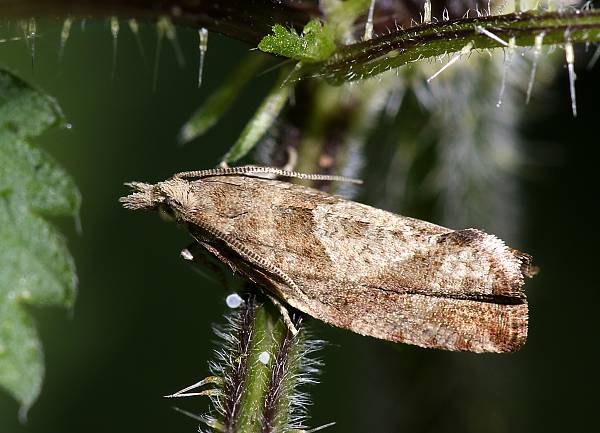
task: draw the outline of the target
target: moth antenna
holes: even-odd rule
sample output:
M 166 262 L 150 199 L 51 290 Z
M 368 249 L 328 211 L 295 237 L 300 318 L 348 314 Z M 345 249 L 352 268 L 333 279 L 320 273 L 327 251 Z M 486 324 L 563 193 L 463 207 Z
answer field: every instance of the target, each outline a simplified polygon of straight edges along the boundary
M 358 184 L 362 184 L 362 180 L 350 178 L 343 176 L 334 175 L 314 174 L 301 173 L 293 171 L 289 171 L 273 167 L 266 167 L 247 165 L 249 166 L 231 167 L 222 167 L 211 169 L 183 172 L 177 174 L 172 177 L 177 178 L 200 178 L 218 176 L 237 175 L 270 174 L 285 177 L 296 178 L 306 180 L 315 180 L 332 181 L 353 183 Z

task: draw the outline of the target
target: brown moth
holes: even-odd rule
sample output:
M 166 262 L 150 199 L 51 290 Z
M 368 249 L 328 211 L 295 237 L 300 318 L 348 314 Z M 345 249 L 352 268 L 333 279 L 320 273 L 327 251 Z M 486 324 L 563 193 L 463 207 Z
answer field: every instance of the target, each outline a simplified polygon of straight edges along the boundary
M 432 348 L 478 352 L 511 352 L 519 349 L 526 341 L 528 325 L 528 306 L 523 290 L 524 276 L 533 276 L 535 272 L 530 256 L 508 247 L 498 238 L 476 229 L 453 230 L 423 221 L 394 214 L 303 186 L 264 178 L 264 174 L 311 179 L 349 180 L 334 176 L 308 175 L 266 167 L 247 166 L 181 173 L 158 184 L 130 183 L 134 193 L 120 199 L 126 208 L 159 210 L 168 214 L 184 225 L 194 239 L 214 256 L 285 303 L 329 324 L 381 339 Z

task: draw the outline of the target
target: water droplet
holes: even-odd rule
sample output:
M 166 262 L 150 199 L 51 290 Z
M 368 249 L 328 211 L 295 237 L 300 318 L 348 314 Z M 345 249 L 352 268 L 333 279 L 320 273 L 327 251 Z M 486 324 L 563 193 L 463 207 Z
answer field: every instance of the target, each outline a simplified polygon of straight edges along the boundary
M 269 363 L 270 359 L 270 355 L 268 352 L 264 351 L 260 353 L 258 359 L 262 364 L 266 365 Z
M 232 293 L 226 297 L 226 305 L 230 308 L 234 309 L 240 307 L 244 302 L 243 298 L 242 298 L 236 293 Z

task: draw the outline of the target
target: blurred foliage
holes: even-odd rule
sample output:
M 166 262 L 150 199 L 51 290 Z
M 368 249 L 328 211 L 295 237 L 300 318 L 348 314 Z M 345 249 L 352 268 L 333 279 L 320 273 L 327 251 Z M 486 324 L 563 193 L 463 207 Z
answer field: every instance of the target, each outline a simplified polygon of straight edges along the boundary
M 0 384 L 20 402 L 23 417 L 40 393 L 44 371 L 42 345 L 27 306 L 57 306 L 70 307 L 74 304 L 77 279 L 73 260 L 68 250 L 64 239 L 44 217 L 59 215 L 79 216 L 80 195 L 71 177 L 44 151 L 30 143 L 30 138 L 40 134 L 49 127 L 59 125 L 63 120 L 62 113 L 55 100 L 6 71 L 0 69 L 0 246 L 0 261 L 2 268 L 0 272 Z
M 456 220 L 494 230 L 511 244 L 533 254 L 543 273 L 527 287 L 532 308 L 531 339 L 520 353 L 508 356 L 445 353 L 383 343 L 309 321 L 319 336 L 333 343 L 323 351 L 328 364 L 323 383 L 314 394 L 313 426 L 336 420 L 335 432 L 456 431 L 559 431 L 590 428 L 598 383 L 595 311 L 599 300 L 594 271 L 596 224 L 588 205 L 597 181 L 594 174 L 597 149 L 593 146 L 598 82 L 580 68 L 578 82 L 580 118 L 570 119 L 566 77 L 558 86 L 540 88 L 526 109 L 515 91 L 525 80 L 519 77 L 500 108 L 495 108 L 505 65 L 500 59 L 474 58 L 428 87 L 423 80 L 441 66 L 436 63 L 389 74 L 363 84 L 334 88 L 314 81 L 297 86 L 292 99 L 261 140 L 254 157 L 262 161 L 286 162 L 290 148 L 296 150 L 302 170 L 363 174 L 366 189 L 348 192 L 369 204 L 442 223 Z M 152 93 L 151 74 L 144 70 L 134 39 L 120 35 L 117 74 L 110 80 L 112 40 L 106 23 L 76 21 L 61 64 L 56 65 L 60 25 L 40 25 L 35 71 L 31 70 L 30 53 L 22 42 L 3 47 L 5 59 L 59 98 L 74 128 L 47 138 L 65 145 L 51 150 L 74 175 L 85 194 L 83 238 L 67 227 L 79 267 L 83 287 L 72 322 L 53 312 L 35 311 L 47 348 L 48 375 L 46 389 L 31 414 L 29 426 L 19 426 L 14 419 L 14 403 L 0 394 L 0 427 L 8 432 L 83 431 L 191 431 L 191 421 L 171 412 L 160 396 L 206 374 L 212 336 L 207 324 L 220 320 L 223 292 L 190 272 L 184 271 L 176 252 L 190 240 L 151 218 L 129 217 L 116 204 L 124 180 L 160 180 L 184 169 L 213 166 L 230 147 L 275 80 L 276 73 L 256 77 L 243 96 L 224 113 L 220 125 L 205 132 L 196 146 L 172 147 L 182 119 L 202 103 L 236 66 L 248 47 L 211 35 L 204 86 L 197 91 L 197 68 L 177 69 L 172 53 L 162 57 L 156 92 Z M 179 29 L 179 39 L 188 59 L 197 57 L 197 32 Z M 142 26 L 140 34 L 147 49 L 156 41 L 154 26 Z M 204 401 L 190 400 L 181 403 L 197 414 Z M 454 2 L 451 10 L 458 11 L 468 2 Z M 529 131 L 526 147 L 520 139 L 522 130 Z M 380 1 L 383 10 L 396 1 Z
M 183 126 L 180 132 L 180 139 L 182 143 L 187 143 L 202 135 L 217 123 L 220 118 L 228 111 L 235 102 L 242 90 L 255 76 L 266 63 L 266 57 L 251 53 L 246 55 L 245 59 L 231 71 L 229 75 L 216 91 L 214 91 L 192 115 L 192 116 Z

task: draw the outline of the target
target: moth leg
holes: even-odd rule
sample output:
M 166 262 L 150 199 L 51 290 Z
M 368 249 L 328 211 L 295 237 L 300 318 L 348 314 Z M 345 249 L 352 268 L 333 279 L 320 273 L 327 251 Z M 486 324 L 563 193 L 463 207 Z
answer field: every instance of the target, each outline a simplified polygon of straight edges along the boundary
M 279 311 L 286 326 L 293 336 L 295 336 L 299 333 L 292 321 L 287 308 L 274 297 L 268 294 L 266 295 Z
M 297 150 L 293 147 L 289 145 L 286 149 L 288 154 L 288 159 L 286 163 L 282 168 L 282 170 L 291 172 L 296 167 L 298 159 L 298 154 Z
M 230 266 L 235 271 L 231 263 L 221 255 L 218 251 L 208 244 L 204 242 L 198 242 L 190 245 L 181 251 L 180 255 L 184 260 L 194 262 L 194 263 L 208 268 L 216 277 L 219 283 L 227 290 L 229 290 L 229 285 L 223 268 L 208 259 L 206 251 L 199 247 L 202 247 L 217 258 L 219 260 Z M 210 279 L 209 275 L 203 274 Z
M 242 243 L 236 239 L 199 220 L 194 224 L 206 233 L 223 242 L 243 259 L 256 267 L 263 272 L 268 273 L 277 277 L 287 285 L 290 289 L 294 290 L 299 297 L 306 298 L 305 294 L 287 274 L 276 266 L 263 257 L 251 250 Z M 200 243 L 204 243 L 196 233 L 192 232 L 192 236 Z M 227 263 L 230 261 L 223 260 Z
M 258 174 L 270 174 L 285 177 L 295 178 L 307 180 L 314 180 L 333 181 L 354 183 L 358 184 L 362 184 L 362 180 L 335 175 L 311 174 L 289 171 L 273 167 L 267 167 L 248 165 L 249 166 L 231 167 L 219 167 L 211 169 L 183 172 L 174 175 L 173 178 L 198 178 L 218 176 L 239 175 L 247 175 L 249 176 L 262 177 Z

